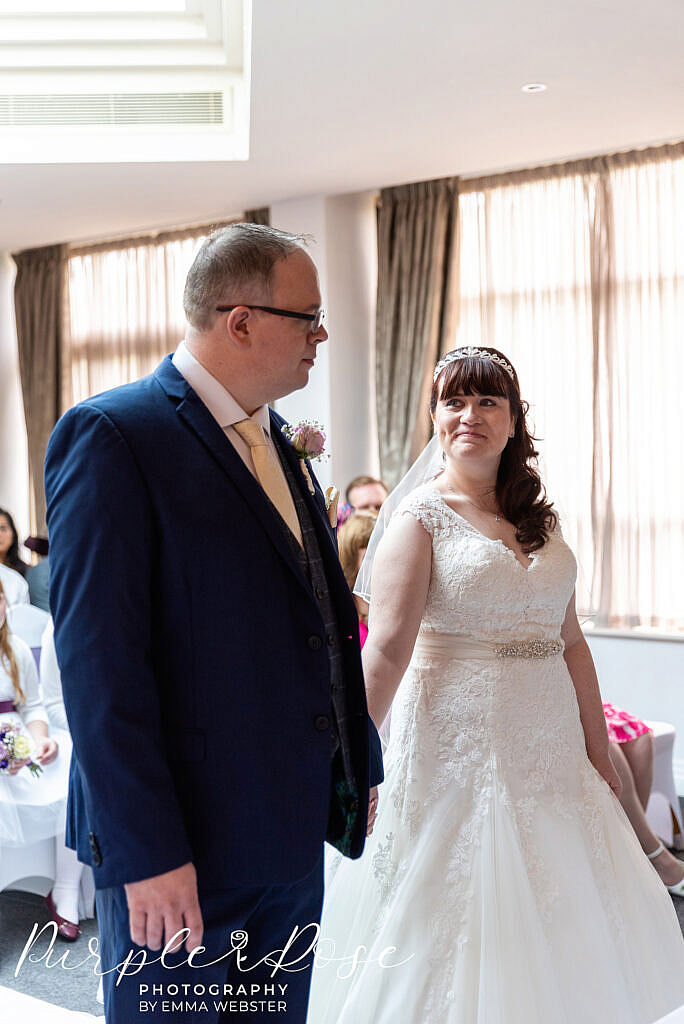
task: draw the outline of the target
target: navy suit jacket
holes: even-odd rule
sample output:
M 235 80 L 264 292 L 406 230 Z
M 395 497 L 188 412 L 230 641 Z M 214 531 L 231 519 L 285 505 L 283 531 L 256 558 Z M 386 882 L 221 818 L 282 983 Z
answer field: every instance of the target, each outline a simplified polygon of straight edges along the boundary
M 151 376 L 80 403 L 59 420 L 48 445 L 45 480 L 51 550 L 51 600 L 66 709 L 74 743 L 70 785 L 68 840 L 94 869 L 97 888 L 148 878 L 193 860 L 202 890 L 243 885 L 269 885 L 301 878 L 314 868 L 326 833 L 331 783 L 331 734 L 321 730 L 321 716 L 331 716 L 329 662 L 318 601 L 262 489 L 200 399 L 167 357 Z M 312 516 L 342 637 L 345 679 L 350 699 L 355 761 L 364 768 L 360 798 L 363 809 L 351 855 L 360 856 L 364 840 L 369 785 L 382 781 L 380 742 L 367 713 L 360 658 L 356 610 L 339 563 L 321 489 L 310 495 L 293 450 L 280 431 L 283 419 L 271 412 L 273 440 L 294 467 Z

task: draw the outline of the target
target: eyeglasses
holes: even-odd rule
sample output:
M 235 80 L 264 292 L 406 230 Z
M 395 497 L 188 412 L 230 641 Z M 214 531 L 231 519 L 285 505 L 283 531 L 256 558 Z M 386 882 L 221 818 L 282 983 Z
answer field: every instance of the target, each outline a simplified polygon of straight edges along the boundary
M 310 322 L 310 326 L 309 331 L 314 334 L 319 332 L 323 324 L 325 316 L 325 312 L 322 308 L 312 314 L 282 309 L 261 305 L 254 305 L 241 303 L 239 304 L 224 306 L 217 306 L 215 311 L 222 312 L 226 312 L 231 311 L 239 306 L 245 306 L 251 309 L 256 309 L 270 314 L 275 315 L 304 320 Z

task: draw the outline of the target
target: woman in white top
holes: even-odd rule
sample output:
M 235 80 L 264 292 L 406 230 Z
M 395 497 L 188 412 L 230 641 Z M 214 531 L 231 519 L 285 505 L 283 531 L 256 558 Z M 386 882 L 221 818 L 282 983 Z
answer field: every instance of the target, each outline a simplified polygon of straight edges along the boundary
M 38 676 L 32 652 L 25 642 L 10 632 L 6 617 L 7 601 L 0 582 L 0 723 L 19 724 L 33 743 L 32 759 L 41 765 L 42 773 L 36 778 L 23 766 L 0 775 L 0 847 L 21 847 L 56 836 L 57 866 L 54 893 L 62 884 L 65 889 L 71 886 L 70 876 L 77 868 L 80 876 L 81 867 L 69 850 L 71 864 L 63 865 L 64 834 L 71 741 L 68 733 L 60 729 L 50 730 L 46 711 L 40 699 Z M 50 894 L 48 901 L 51 915 L 57 922 L 59 935 L 68 941 L 76 939 L 80 933 L 74 918 L 59 914 Z

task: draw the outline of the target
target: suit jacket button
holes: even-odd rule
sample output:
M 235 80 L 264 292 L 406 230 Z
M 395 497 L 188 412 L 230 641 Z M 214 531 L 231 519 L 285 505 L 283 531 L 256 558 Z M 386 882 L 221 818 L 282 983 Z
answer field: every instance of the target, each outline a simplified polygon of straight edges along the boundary
M 330 726 L 330 720 L 328 716 L 323 715 L 319 715 L 315 718 L 314 722 L 316 729 L 320 731 L 326 731 Z
M 308 638 L 307 643 L 308 647 L 313 651 L 317 651 L 321 649 L 322 645 L 322 639 L 317 635 L 313 635 Z

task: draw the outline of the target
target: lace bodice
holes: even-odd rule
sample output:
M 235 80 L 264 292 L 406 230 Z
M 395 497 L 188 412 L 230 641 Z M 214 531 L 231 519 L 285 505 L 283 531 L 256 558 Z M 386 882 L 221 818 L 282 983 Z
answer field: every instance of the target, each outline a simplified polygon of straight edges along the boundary
M 411 514 L 420 522 L 432 538 L 433 560 L 431 579 L 421 627 L 422 631 L 448 632 L 496 642 L 543 637 L 557 639 L 575 585 L 576 565 L 574 556 L 563 540 L 559 528 L 552 533 L 543 548 L 533 553 L 529 567 L 525 568 L 503 542 L 486 537 L 466 520 L 450 508 L 433 483 L 416 488 L 397 508 L 395 515 Z

